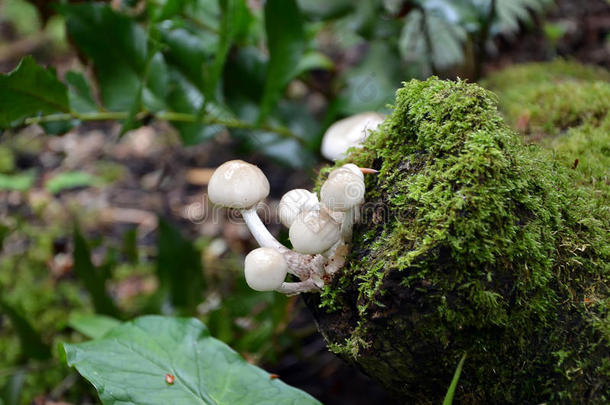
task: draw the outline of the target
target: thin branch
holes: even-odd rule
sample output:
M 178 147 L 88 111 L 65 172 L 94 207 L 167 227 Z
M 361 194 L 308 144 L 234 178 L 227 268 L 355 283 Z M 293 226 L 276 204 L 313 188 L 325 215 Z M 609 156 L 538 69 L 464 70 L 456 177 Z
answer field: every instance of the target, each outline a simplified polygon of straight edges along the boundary
M 198 123 L 210 125 L 221 125 L 231 129 L 261 130 L 275 133 L 285 138 L 292 138 L 303 144 L 304 140 L 289 129 L 285 127 L 266 125 L 258 125 L 237 119 L 231 118 L 226 119 L 209 116 L 199 118 L 197 114 L 193 114 L 174 112 L 165 112 L 149 113 L 141 110 L 136 116 L 136 120 L 140 120 L 148 116 L 151 116 L 157 119 L 173 122 L 194 123 Z M 24 124 L 28 125 L 52 122 L 67 121 L 74 119 L 82 121 L 96 121 L 123 120 L 129 118 L 129 112 L 105 112 L 83 113 L 72 112 L 70 113 L 59 113 L 26 118 Z

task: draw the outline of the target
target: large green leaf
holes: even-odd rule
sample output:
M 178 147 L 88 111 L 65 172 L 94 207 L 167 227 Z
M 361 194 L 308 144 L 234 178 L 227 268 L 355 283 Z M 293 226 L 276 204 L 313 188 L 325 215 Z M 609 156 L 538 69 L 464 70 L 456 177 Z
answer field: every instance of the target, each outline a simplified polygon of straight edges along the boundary
M 22 60 L 15 70 L 6 75 L 0 74 L 0 128 L 6 128 L 10 126 L 21 124 L 25 117 L 69 111 L 67 87 L 58 80 L 54 71 L 49 69 L 45 69 L 37 65 L 32 57 L 28 56 Z
M 112 329 L 100 339 L 80 344 L 63 344 L 68 364 L 76 369 L 95 386 L 103 403 L 107 405 L 149 404 L 154 405 L 178 404 L 182 405 L 221 404 L 231 405 L 250 404 L 264 405 L 287 404 L 320 404 L 314 398 L 273 378 L 263 370 L 247 363 L 240 355 L 225 344 L 211 337 L 207 328 L 197 319 L 173 318 L 157 316 L 145 316 Z M 174 377 L 173 383 L 166 382 L 167 373 Z
M 259 116 L 259 121 L 264 121 L 286 85 L 297 73 L 296 69 L 304 52 L 306 43 L 302 17 L 295 0 L 268 0 L 265 4 L 265 29 L 267 37 L 267 45 L 270 57 L 267 71 L 265 87 L 263 94 Z
M 93 60 L 100 86 L 103 103 L 108 109 L 116 111 L 129 111 L 143 91 L 156 100 L 149 102 L 149 107 L 155 107 L 162 103 L 165 95 L 167 78 L 163 74 L 150 75 L 150 81 L 145 81 L 145 74 L 148 61 L 151 61 L 150 71 L 163 72 L 163 57 L 150 58 L 148 54 L 148 39 L 146 31 L 131 18 L 113 11 L 109 5 L 100 3 L 61 4 L 58 9 L 65 16 L 69 34 L 80 50 Z

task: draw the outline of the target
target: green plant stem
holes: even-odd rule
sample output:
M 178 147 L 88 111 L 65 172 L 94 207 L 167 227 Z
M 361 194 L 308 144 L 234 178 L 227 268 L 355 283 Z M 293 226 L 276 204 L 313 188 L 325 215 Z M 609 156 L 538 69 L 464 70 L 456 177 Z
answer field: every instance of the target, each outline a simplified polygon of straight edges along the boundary
M 280 127 L 263 124 L 263 126 L 232 118 L 226 119 L 207 116 L 200 119 L 197 114 L 193 114 L 174 112 L 164 112 L 150 113 L 142 111 L 135 115 L 136 120 L 140 120 L 149 115 L 157 119 L 173 122 L 195 123 L 199 123 L 211 125 L 221 125 L 228 128 L 252 130 L 260 130 L 272 132 L 286 138 L 291 138 L 303 143 L 303 140 L 289 129 L 285 127 Z M 69 113 L 60 113 L 26 118 L 24 122 L 27 125 L 63 121 L 68 121 L 74 119 L 82 121 L 94 121 L 123 120 L 129 118 L 129 112 L 105 112 L 83 113 L 71 112 Z

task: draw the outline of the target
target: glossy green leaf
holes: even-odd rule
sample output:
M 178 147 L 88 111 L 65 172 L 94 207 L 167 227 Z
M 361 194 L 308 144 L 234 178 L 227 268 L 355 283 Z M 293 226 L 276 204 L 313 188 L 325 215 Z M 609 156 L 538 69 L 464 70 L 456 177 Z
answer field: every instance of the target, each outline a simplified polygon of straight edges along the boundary
M 59 10 L 65 16 L 69 34 L 80 50 L 93 60 L 100 85 L 102 100 L 105 107 L 114 111 L 129 111 L 141 93 L 143 85 L 148 57 L 148 40 L 146 31 L 133 20 L 127 16 L 115 12 L 109 5 L 101 3 L 81 3 L 79 4 L 66 4 L 58 6 Z M 157 104 L 164 99 L 165 85 L 167 78 L 160 75 L 155 75 L 152 83 L 146 82 L 144 86 L 151 96 L 155 96 Z M 152 59 L 153 63 L 160 64 L 164 63 L 162 58 Z M 157 65 L 150 68 L 162 71 Z
M 28 319 L 27 319 L 12 305 L 0 299 L 0 312 L 6 314 L 18 336 L 20 342 L 22 353 L 29 358 L 44 360 L 51 357 L 51 351 L 49 346 L 45 343 L 43 341 L 39 333 L 34 328 Z
M 270 112 L 287 84 L 297 73 L 295 68 L 299 63 L 305 50 L 306 43 L 302 17 L 295 0 L 268 0 L 265 4 L 264 12 L 265 16 L 265 30 L 267 38 L 267 45 L 270 57 L 266 76 L 265 88 L 263 94 L 259 116 L 259 121 L 263 121 Z
M 168 300 L 171 305 L 189 313 L 194 313 L 197 305 L 202 302 L 203 298 L 204 283 L 200 252 L 195 247 L 192 242 L 185 238 L 178 230 L 163 219 L 159 219 L 158 252 L 156 264 L 157 272 L 160 282 L 160 293 L 164 300 Z
M 57 79 L 55 72 L 51 69 L 45 69 L 35 63 L 33 58 L 29 56 L 24 58 L 15 70 L 5 75 L 0 74 L 0 129 L 21 124 L 26 117 L 69 111 L 69 100 L 66 86 Z
M 170 90 L 167 100 L 168 105 L 173 111 L 195 115 L 199 113 L 203 105 L 204 96 L 200 90 L 180 72 L 176 69 L 170 67 Z M 177 129 L 182 140 L 185 145 L 192 145 L 200 143 L 210 139 L 224 128 L 218 125 L 209 125 L 202 122 L 187 123 L 183 122 L 174 122 L 173 126 Z M 209 103 L 207 107 L 211 107 Z
M 287 404 L 320 404 L 314 398 L 303 392 L 287 385 L 278 379 L 272 379 L 267 372 L 246 362 L 240 355 L 225 344 L 210 336 L 208 329 L 197 319 L 144 316 L 112 329 L 103 338 L 80 344 L 63 344 L 68 364 L 74 367 L 96 387 L 103 404 L 129 404 L 232 405 L 251 404 L 264 405 Z M 174 377 L 173 383 L 166 382 L 167 373 Z
M 164 55 L 168 63 L 182 73 L 187 80 L 201 92 L 204 92 L 206 85 L 209 67 L 214 57 L 218 42 L 218 36 L 210 32 L 179 21 L 164 21 L 159 28 L 161 36 L 161 41 L 165 44 Z
M 93 339 L 100 338 L 106 334 L 110 330 L 121 324 L 117 319 L 105 315 L 87 314 L 82 314 L 74 313 L 69 316 L 68 325 L 72 328 L 86 336 Z
M 107 294 L 105 286 L 105 278 L 101 271 L 95 267 L 91 261 L 90 250 L 89 246 L 76 225 L 74 228 L 73 241 L 74 246 L 73 259 L 74 264 L 73 269 L 78 278 L 79 278 L 90 295 L 96 312 L 102 314 L 113 316 L 118 316 L 119 312 L 113 301 Z
M 65 80 L 70 90 L 68 95 L 71 109 L 79 113 L 83 113 L 94 112 L 98 110 L 97 105 L 93 98 L 89 84 L 81 72 L 68 71 L 65 76 Z

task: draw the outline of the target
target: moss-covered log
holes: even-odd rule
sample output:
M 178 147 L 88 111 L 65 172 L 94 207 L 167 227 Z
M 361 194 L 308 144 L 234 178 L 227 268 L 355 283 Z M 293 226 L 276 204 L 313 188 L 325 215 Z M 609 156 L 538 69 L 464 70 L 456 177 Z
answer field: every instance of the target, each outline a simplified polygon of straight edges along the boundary
M 505 124 L 498 111 L 495 96 L 477 85 L 431 79 L 425 82 L 411 81 L 398 91 L 393 114 L 346 161 L 380 170 L 378 175 L 366 177 L 367 192 L 362 221 L 355 229 L 352 251 L 345 267 L 320 296 L 311 294 L 305 297 L 331 350 L 362 369 L 408 403 L 440 404 L 462 354 L 468 354 L 456 396 L 459 403 L 607 403 L 610 399 L 610 302 L 608 298 L 610 263 L 609 213 L 607 206 L 599 203 L 591 188 L 577 186 L 571 170 L 535 146 L 525 146 L 518 135 Z

